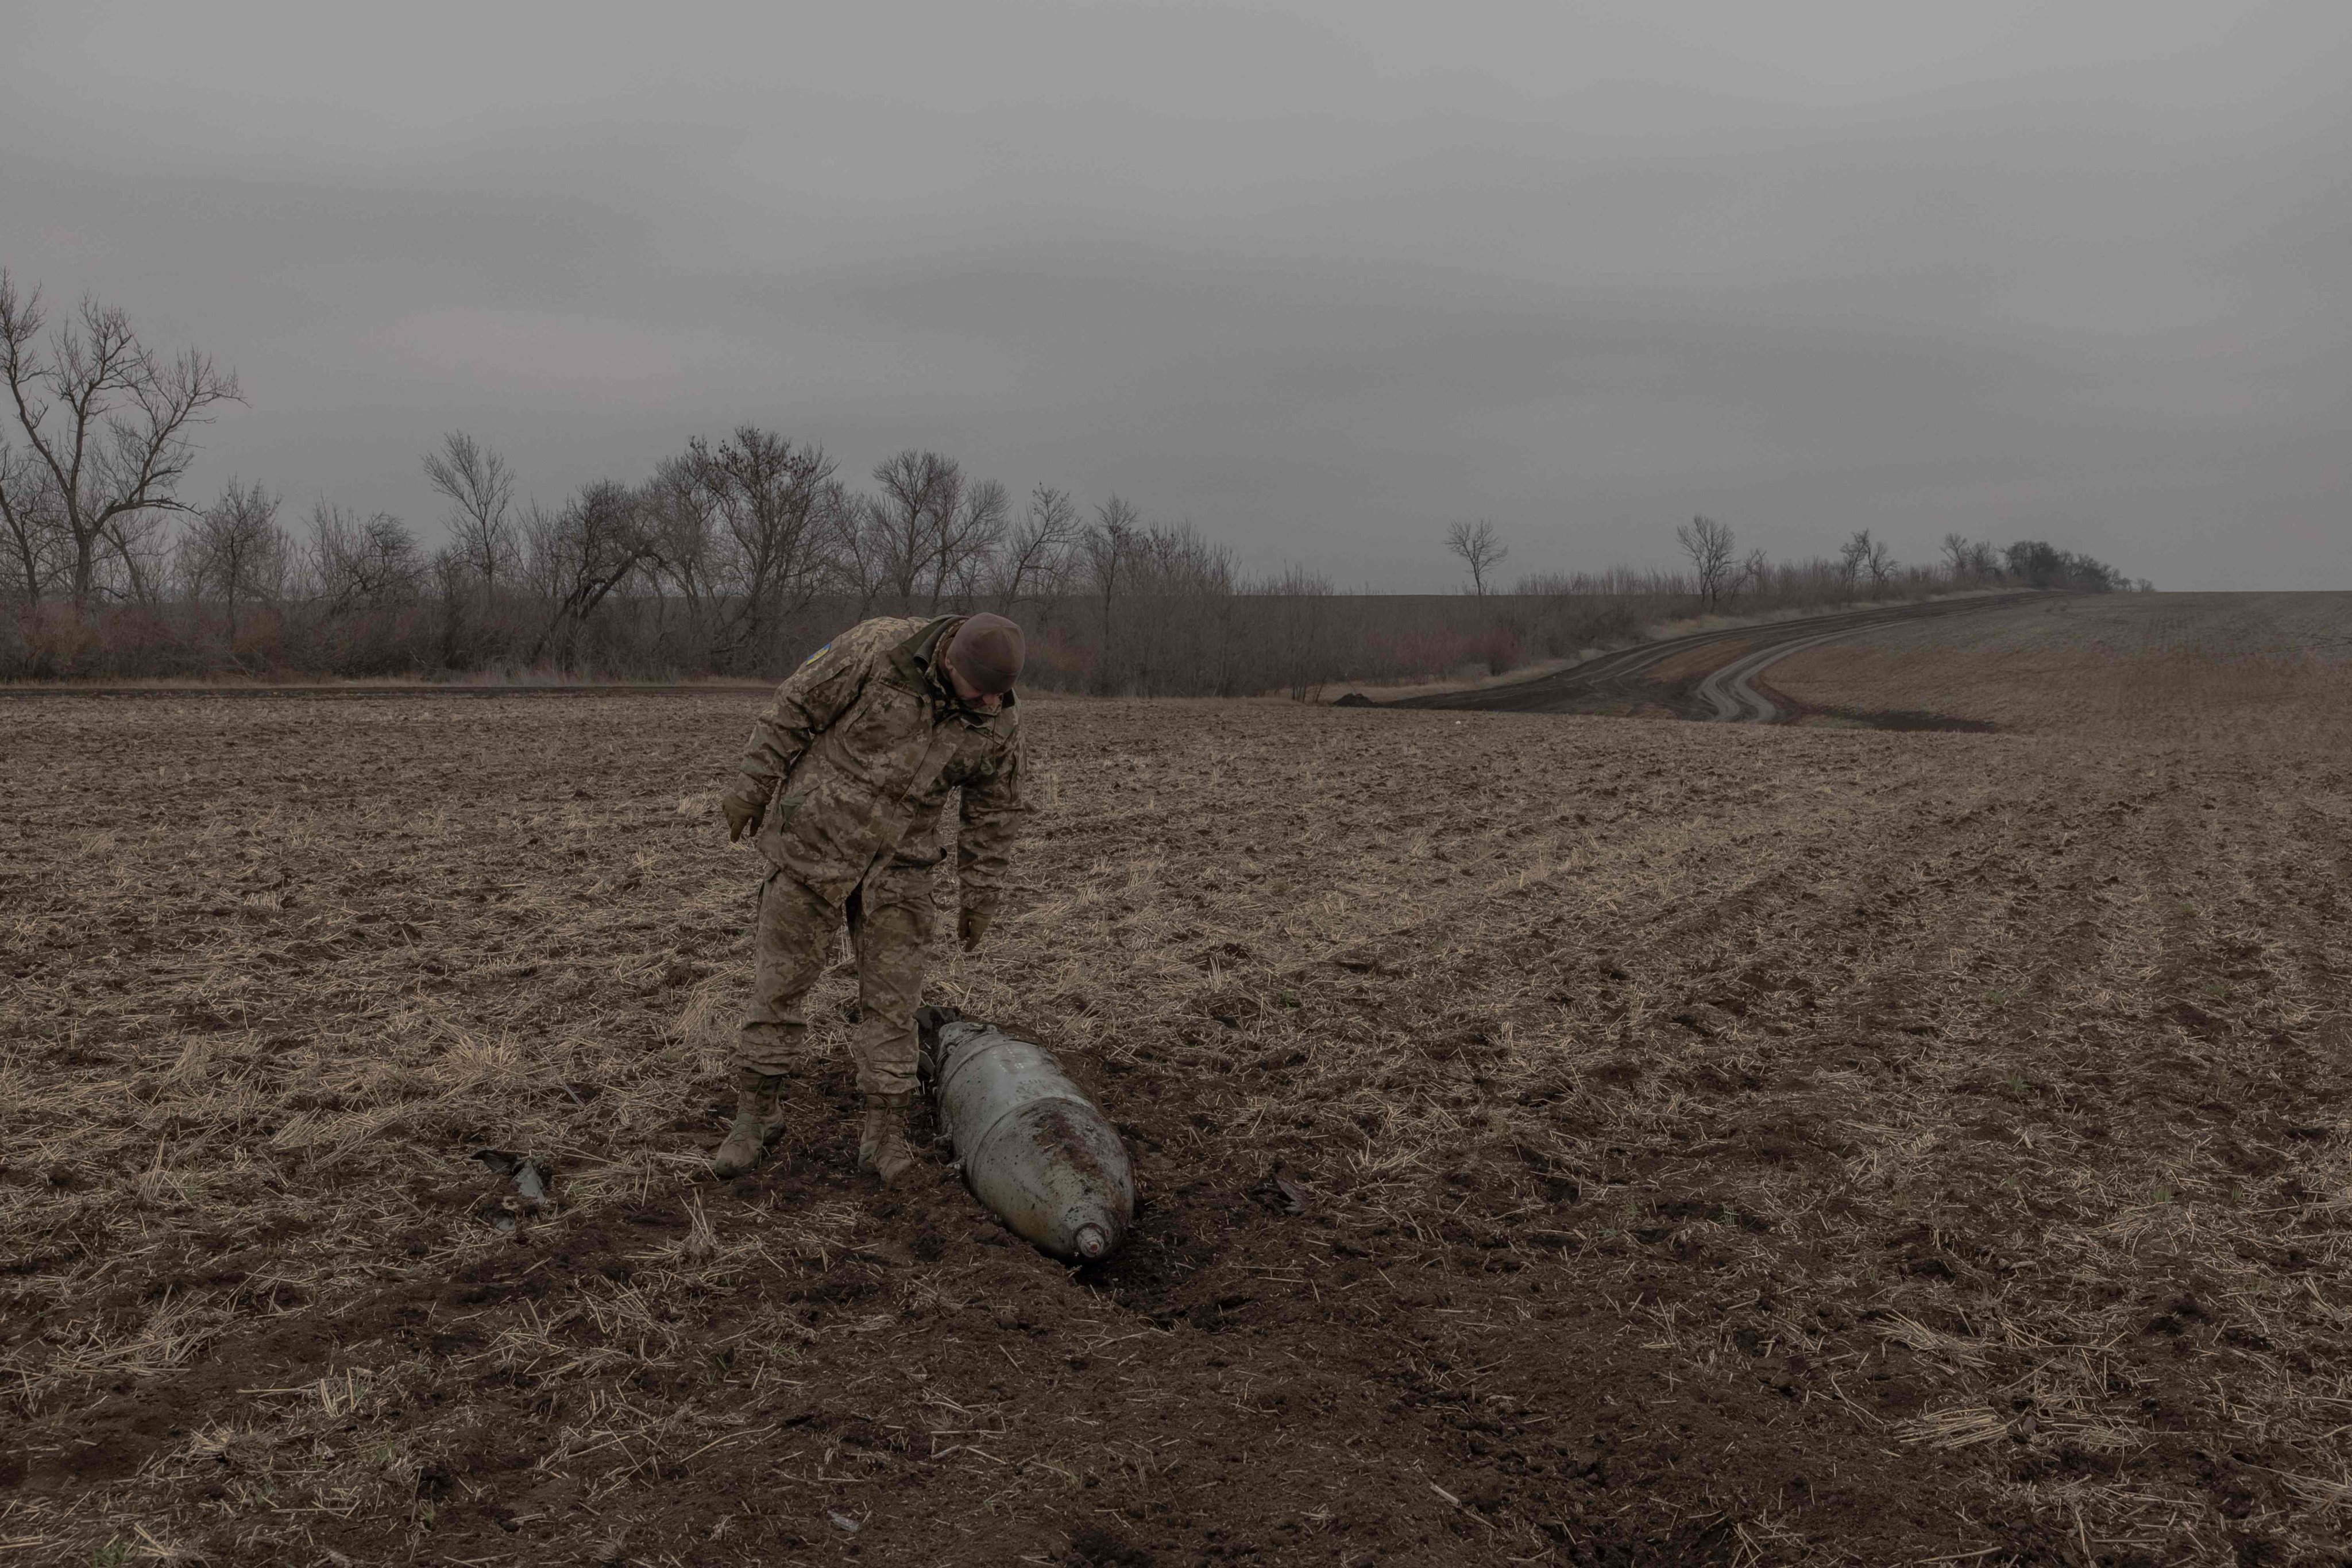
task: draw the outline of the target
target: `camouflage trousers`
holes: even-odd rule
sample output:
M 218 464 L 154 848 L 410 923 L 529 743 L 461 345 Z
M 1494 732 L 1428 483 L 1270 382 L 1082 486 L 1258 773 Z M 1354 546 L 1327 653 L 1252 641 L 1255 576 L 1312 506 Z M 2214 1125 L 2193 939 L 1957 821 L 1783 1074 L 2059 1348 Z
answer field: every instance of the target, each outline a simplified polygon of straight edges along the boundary
M 750 1003 L 739 1035 L 738 1065 L 763 1074 L 782 1074 L 803 1062 L 807 1036 L 805 997 L 831 959 L 835 936 L 845 920 L 857 965 L 860 1017 L 850 1037 L 858 1089 L 865 1093 L 895 1094 L 915 1089 L 918 1043 L 915 1022 L 935 920 L 929 871 L 883 868 L 852 891 L 845 905 L 835 905 L 786 872 L 772 871 L 761 889 L 754 940 L 754 976 Z

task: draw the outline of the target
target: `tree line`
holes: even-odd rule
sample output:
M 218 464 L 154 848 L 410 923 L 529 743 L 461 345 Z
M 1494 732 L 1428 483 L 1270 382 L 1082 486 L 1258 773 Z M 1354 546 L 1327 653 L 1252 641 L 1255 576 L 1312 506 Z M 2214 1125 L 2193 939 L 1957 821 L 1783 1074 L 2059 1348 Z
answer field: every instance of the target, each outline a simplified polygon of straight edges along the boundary
M 1582 651 L 1692 610 L 1764 613 L 2011 580 L 2038 586 L 2116 587 L 2102 564 L 2033 542 L 1998 552 L 1950 539 L 1940 567 L 1901 567 L 1865 530 L 1832 561 L 1779 563 L 1737 550 L 1731 529 L 1703 516 L 1677 532 L 1690 570 L 1536 575 L 1502 593 L 1496 574 L 1508 552 L 1492 522 L 1453 524 L 1444 541 L 1472 577 L 1465 595 L 1341 595 L 1328 576 L 1297 567 L 1255 578 L 1189 523 L 1152 522 L 1118 495 L 1091 507 L 1047 484 L 1021 498 L 945 455 L 912 447 L 888 456 L 856 486 L 824 447 L 751 425 L 684 445 L 637 482 L 594 481 L 553 505 L 525 496 L 502 454 L 470 432 L 450 432 L 420 465 L 445 510 L 446 542 L 431 549 L 404 520 L 320 500 L 298 517 L 265 485 L 235 479 L 201 505 L 182 496 L 201 426 L 244 394 L 204 355 L 152 353 L 120 310 L 87 300 L 61 322 L 0 271 L 0 678 L 562 675 L 615 677 L 775 676 L 846 622 L 872 615 L 989 608 L 1021 617 L 1032 631 L 1034 684 L 1108 692 L 1216 695 L 1283 689 L 1303 697 L 1333 682 L 1427 679 Z
M 1806 562 L 1774 562 L 1760 548 L 1740 553 L 1732 528 L 1703 514 L 1675 530 L 1676 547 L 1689 563 L 1686 577 L 1677 571 L 1654 589 L 1643 574 L 1542 574 L 1519 578 L 1519 594 L 1656 592 L 1687 594 L 1706 612 L 1721 611 L 1745 601 L 1771 609 L 1851 599 L 1862 592 L 1903 596 L 1959 588 L 2009 585 L 2096 592 L 2154 588 L 2144 578 L 2137 584 L 2106 563 L 2036 541 L 2020 541 L 2002 548 L 1951 531 L 1943 538 L 1940 561 L 1929 567 L 1906 566 L 1895 560 L 1888 543 L 1866 528 L 1855 530 L 1832 557 Z M 1490 520 L 1451 523 L 1444 533 L 1445 549 L 1463 562 L 1473 595 L 1486 595 L 1509 550 Z

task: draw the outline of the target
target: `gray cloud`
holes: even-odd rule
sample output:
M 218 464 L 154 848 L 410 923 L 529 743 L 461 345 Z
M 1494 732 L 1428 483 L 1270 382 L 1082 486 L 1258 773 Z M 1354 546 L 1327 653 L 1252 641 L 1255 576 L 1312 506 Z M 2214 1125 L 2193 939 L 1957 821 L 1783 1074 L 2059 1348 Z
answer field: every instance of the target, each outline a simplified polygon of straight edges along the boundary
M 1779 552 L 1811 552 L 1866 524 L 1924 557 L 1942 532 L 2045 533 L 2176 586 L 2342 586 L 2351 390 L 2350 16 L 2336 6 L 1739 5 L 1736 5 L 1409 8 L 884 5 L 819 17 L 760 9 L 413 9 L 361 22 L 320 9 L 56 11 L 33 16 L 0 77 L 0 262 L 60 297 L 95 289 L 164 342 L 196 342 L 238 367 L 255 401 L 209 431 L 202 483 L 231 474 L 431 520 L 417 458 L 444 428 L 463 425 L 506 448 L 541 495 L 644 468 L 690 434 L 751 419 L 825 441 L 854 473 L 898 445 L 935 445 L 1020 488 L 1043 479 L 1195 522 L 1260 566 L 1299 558 L 1371 587 L 1430 587 L 1449 576 L 1433 535 L 1446 518 L 1494 517 L 1528 568 L 1664 558 L 1675 521 L 1707 510 Z

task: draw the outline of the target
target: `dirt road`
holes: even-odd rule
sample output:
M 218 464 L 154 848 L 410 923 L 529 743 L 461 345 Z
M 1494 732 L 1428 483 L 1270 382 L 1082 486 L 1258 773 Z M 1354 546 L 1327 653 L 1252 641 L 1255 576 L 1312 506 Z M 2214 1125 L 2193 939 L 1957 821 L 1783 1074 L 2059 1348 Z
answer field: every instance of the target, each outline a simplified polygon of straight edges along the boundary
M 2036 595 L 2005 594 L 1864 610 L 1757 626 L 1721 628 L 1664 639 L 1605 655 L 1527 681 L 1401 700 L 1384 706 L 1458 710 L 1537 712 L 1603 711 L 1634 702 L 1666 708 L 1689 718 L 1724 721 L 1778 722 L 1790 715 L 1752 682 L 1762 670 L 1790 654 L 1870 630 L 1903 623 L 2013 605 Z M 1691 680 L 1662 679 L 1663 669 L 1711 649 L 1720 650 L 1729 660 Z

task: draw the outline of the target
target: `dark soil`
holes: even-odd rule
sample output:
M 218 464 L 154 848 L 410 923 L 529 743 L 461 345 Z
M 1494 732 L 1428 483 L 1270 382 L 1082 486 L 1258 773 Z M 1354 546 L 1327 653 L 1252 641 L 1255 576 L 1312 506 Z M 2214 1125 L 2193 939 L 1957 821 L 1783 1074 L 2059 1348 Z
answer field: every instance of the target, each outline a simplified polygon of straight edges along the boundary
M 1871 710 L 1843 706 L 1814 704 L 1798 700 L 1760 679 L 1753 683 L 1757 689 L 1782 710 L 1784 722 L 1822 724 L 1906 732 L 1992 733 L 2001 726 L 1986 720 L 1955 716 L 1921 710 Z
M 2352 830 L 2341 760 L 1917 734 L 1187 704 L 1038 704 L 1032 743 L 1038 806 L 1017 903 L 978 963 L 940 953 L 934 995 L 1053 1047 L 1129 1139 L 1142 1206 L 1118 1256 L 1071 1271 L 1005 1235 L 935 1160 L 898 1193 L 856 1173 L 847 1066 L 813 1055 L 788 1090 L 788 1129 L 753 1176 L 711 1182 L 754 868 L 724 847 L 709 795 L 742 733 L 740 699 L 567 703 L 43 704 L 0 769 L 0 1538 L 28 1562 L 443 1563 L 2284 1563 L 2341 1560 L 2352 1302 L 2343 1280 L 2352 1045 L 2341 1010 Z M 548 1172 L 547 1204 L 522 1203 L 486 1147 Z M 851 997 L 838 970 L 816 998 L 829 1037 Z

